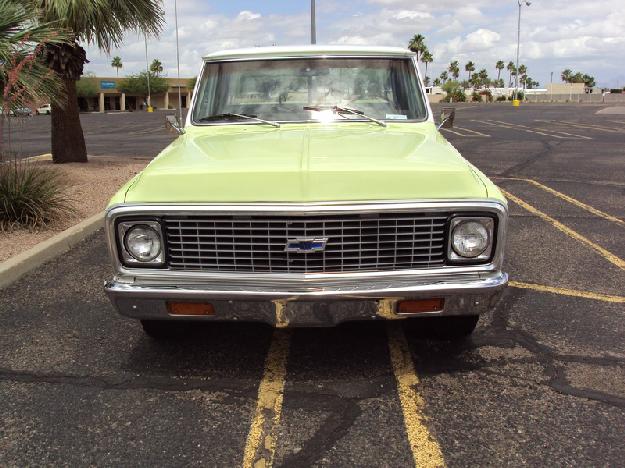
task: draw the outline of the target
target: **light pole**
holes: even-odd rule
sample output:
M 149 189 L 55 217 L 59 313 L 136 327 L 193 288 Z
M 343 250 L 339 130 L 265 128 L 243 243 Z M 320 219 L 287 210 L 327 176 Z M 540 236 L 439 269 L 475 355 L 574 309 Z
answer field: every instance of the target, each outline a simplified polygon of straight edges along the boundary
M 311 44 L 315 44 L 317 43 L 316 32 L 316 0 L 311 0 Z
M 526 0 L 518 0 L 518 19 L 517 42 L 517 46 L 516 65 L 515 82 L 515 86 L 514 99 L 517 100 L 518 96 L 519 67 L 520 42 L 521 13 L 522 5 L 524 4 L 529 7 L 531 4 L 531 2 Z
M 147 103 L 146 101 L 147 107 L 146 111 L 151 112 L 151 102 L 150 81 L 150 73 L 148 61 L 148 52 L 147 37 L 144 33 L 145 48 L 146 64 L 146 68 L 147 86 L 148 90 Z
M 176 46 L 177 68 L 178 90 L 178 101 L 179 125 L 182 126 L 182 110 L 180 74 L 180 65 L 179 42 L 178 17 L 177 12 L 177 0 L 174 0 L 175 23 L 176 35 Z M 187 107 L 189 107 L 189 103 L 187 103 Z M 166 92 L 169 93 L 168 89 Z

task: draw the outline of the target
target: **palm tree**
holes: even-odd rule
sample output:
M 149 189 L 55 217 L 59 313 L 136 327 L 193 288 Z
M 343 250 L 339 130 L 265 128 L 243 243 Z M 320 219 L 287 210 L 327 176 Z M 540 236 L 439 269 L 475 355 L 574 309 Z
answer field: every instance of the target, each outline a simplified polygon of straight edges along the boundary
M 440 86 L 441 84 L 441 79 L 437 77 L 437 78 L 434 79 L 433 84 L 435 86 Z
M 451 62 L 449 67 L 448 69 L 449 71 L 452 75 L 455 80 L 457 80 L 459 76 L 459 64 L 457 60 Z
M 73 43 L 60 45 L 46 44 L 45 59 L 48 67 L 60 76 L 66 96 L 65 103 L 52 102 L 52 122 L 51 126 L 52 154 L 54 163 L 79 162 L 88 162 L 83 132 L 80 122 L 76 88 L 76 82 L 83 73 L 83 67 L 87 60 L 85 51 L 78 43 L 94 44 L 101 50 L 107 52 L 113 47 L 121 44 L 126 31 L 135 30 L 147 35 L 156 35 L 162 28 L 164 15 L 161 0 L 134 0 L 130 2 L 121 2 L 117 0 L 33 0 L 39 9 L 40 20 L 45 22 L 54 21 L 60 27 L 70 31 L 73 39 Z
M 474 70 L 475 72 L 475 64 L 471 61 L 469 61 L 465 66 L 465 71 L 467 71 L 469 73 L 468 78 L 469 82 L 471 79 L 471 75 Z
M 522 64 L 519 67 L 518 71 L 519 75 L 519 82 L 522 83 L 524 88 L 525 88 L 526 79 L 525 81 L 525 79 L 527 75 L 527 69 L 526 65 Z
M 37 11 L 32 3 L 24 2 L 20 0 L 0 0 L 0 100 L 2 104 L 0 112 L 8 115 L 12 108 L 18 107 L 30 102 L 49 100 L 61 93 L 59 80 L 41 61 L 45 44 L 61 44 L 68 40 L 68 35 L 62 31 L 57 31 L 56 24 L 37 22 Z M 2 157 L 3 131 L 4 119 L 0 117 L 0 160 Z
M 111 66 L 115 68 L 116 68 L 116 75 L 118 76 L 119 69 L 123 67 L 122 61 L 121 57 L 117 56 L 116 56 L 112 59 Z
M 505 65 L 503 61 L 502 60 L 498 60 L 496 64 L 497 74 L 497 81 L 499 81 L 501 72 L 505 67 Z
M 426 49 L 422 55 L 421 60 L 425 65 L 425 75 L 427 75 L 428 65 L 428 64 L 433 62 L 433 55 Z
M 563 82 L 570 83 L 573 74 L 572 70 L 568 69 L 565 69 L 561 74 L 561 78 Z
M 162 64 L 159 59 L 154 59 L 149 68 L 151 72 L 155 74 L 158 78 L 163 71 L 163 67 Z
M 507 71 L 509 71 L 509 87 L 513 86 L 512 85 L 512 76 L 516 74 L 516 69 L 515 65 L 511 60 L 507 65 Z
M 440 79 L 443 84 L 446 83 L 449 78 L 447 71 L 443 71 L 440 75 Z
M 420 34 L 415 34 L 410 41 L 408 47 L 411 51 L 417 54 L 417 61 L 419 61 L 421 56 L 427 49 L 425 42 L 425 37 Z
M 489 77 L 486 69 L 483 69 L 478 72 L 479 81 L 481 86 L 488 87 L 490 83 Z

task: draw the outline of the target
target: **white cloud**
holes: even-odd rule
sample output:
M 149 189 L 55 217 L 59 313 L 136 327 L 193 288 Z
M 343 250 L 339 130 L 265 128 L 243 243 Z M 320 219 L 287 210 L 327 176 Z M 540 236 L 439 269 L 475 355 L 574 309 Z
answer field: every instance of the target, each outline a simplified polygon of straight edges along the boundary
M 467 50 L 479 50 L 488 48 L 492 47 L 499 41 L 501 37 L 499 33 L 486 29 L 481 28 L 477 30 L 470 33 L 466 36 L 466 40 L 463 45 L 463 49 Z
M 318 0 L 319 41 L 326 43 L 405 46 L 411 36 L 417 33 L 424 34 L 435 61 L 429 67 L 428 73 L 434 77 L 453 60 L 458 60 L 463 64 L 470 59 L 480 68 L 485 68 L 493 75 L 496 60 L 512 61 L 516 54 L 516 35 L 517 9 L 516 2 L 494 2 L 490 0 L 441 0 L 430 2 L 423 0 L 356 0 L 348 2 L 336 0 Z M 619 77 L 623 78 L 622 64 L 625 60 L 625 17 L 622 13 L 623 0 L 596 0 L 592 3 L 579 0 L 551 0 L 523 9 L 521 59 L 528 67 L 531 76 L 544 83 L 552 70 L 557 77 L 561 69 L 570 68 L 595 75 L 599 82 L 615 86 Z M 202 0 L 187 0 L 179 3 L 181 58 L 181 71 L 184 76 L 196 75 L 203 54 L 219 49 L 259 45 L 308 43 L 309 21 L 306 1 L 298 13 L 271 12 L 260 3 L 252 10 L 240 10 L 230 14 L 220 13 L 214 3 L 208 4 Z M 173 2 L 165 2 L 167 24 L 159 40 L 149 39 L 149 59 L 159 57 L 170 77 L 175 73 L 175 32 L 173 28 Z M 124 63 L 123 74 L 139 71 L 145 67 L 145 54 L 143 38 L 129 33 L 123 47 L 112 51 L 112 55 L 120 55 Z M 102 75 L 113 74 L 109 57 L 90 47 L 87 54 L 91 62 L 86 68 Z
M 240 21 L 250 21 L 261 18 L 262 15 L 248 10 L 245 10 L 240 12 L 237 18 Z

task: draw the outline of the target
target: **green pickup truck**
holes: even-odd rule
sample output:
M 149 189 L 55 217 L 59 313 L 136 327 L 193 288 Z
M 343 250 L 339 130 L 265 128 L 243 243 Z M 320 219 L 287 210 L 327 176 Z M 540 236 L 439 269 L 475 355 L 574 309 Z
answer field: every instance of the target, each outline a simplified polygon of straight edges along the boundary
M 119 313 L 140 320 L 149 336 L 162 337 L 179 321 L 261 321 L 277 327 L 332 326 L 346 321 L 418 318 L 436 329 L 438 334 L 453 340 L 472 333 L 480 315 L 494 306 L 509 278 L 502 270 L 507 220 L 507 204 L 499 189 L 446 141 L 435 124 L 413 52 L 398 48 L 309 46 L 258 48 L 220 52 L 205 56 L 186 123 L 172 122 L 180 136 L 112 198 L 106 213 L 106 230 L 115 275 L 104 287 Z

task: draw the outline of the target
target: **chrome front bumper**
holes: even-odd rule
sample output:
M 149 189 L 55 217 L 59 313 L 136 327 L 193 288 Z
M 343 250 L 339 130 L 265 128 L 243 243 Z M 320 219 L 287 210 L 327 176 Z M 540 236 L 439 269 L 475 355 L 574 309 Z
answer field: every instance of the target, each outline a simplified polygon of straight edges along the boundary
M 120 278 L 106 283 L 105 289 L 113 304 L 121 314 L 136 319 L 151 320 L 253 321 L 266 323 L 276 327 L 301 326 L 333 326 L 346 321 L 386 319 L 400 319 L 412 317 L 431 316 L 474 315 L 483 313 L 494 307 L 507 283 L 508 275 L 499 271 L 488 272 L 404 278 L 366 280 L 362 281 L 325 281 L 322 285 L 308 282 L 294 282 L 287 287 L 276 288 L 265 285 L 252 286 L 248 284 L 240 286 L 218 282 L 176 282 L 176 286 L 157 281 Z M 437 312 L 415 315 L 401 315 L 396 312 L 397 303 L 402 299 L 445 298 L 444 308 Z M 215 315 L 203 317 L 172 316 L 168 312 L 167 301 L 209 302 L 214 306 Z

